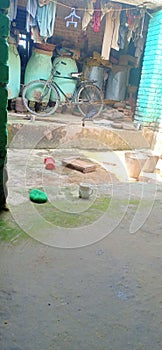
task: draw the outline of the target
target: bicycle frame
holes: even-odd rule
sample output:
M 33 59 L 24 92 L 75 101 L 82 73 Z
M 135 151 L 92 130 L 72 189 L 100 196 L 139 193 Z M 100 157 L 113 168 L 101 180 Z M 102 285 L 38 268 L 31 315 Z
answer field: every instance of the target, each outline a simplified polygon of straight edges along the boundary
M 81 81 L 80 77 L 70 77 L 62 76 L 54 74 L 51 71 L 51 77 L 47 80 L 47 84 L 49 83 L 56 88 L 57 91 L 60 96 L 60 92 L 65 97 L 65 101 L 67 101 L 62 103 L 65 104 L 67 102 L 71 103 L 74 102 L 75 99 L 74 98 L 77 88 L 80 86 L 88 83 L 93 85 L 96 81 L 88 80 L 88 79 Z M 68 97 L 61 88 L 54 80 L 55 76 L 57 78 L 69 80 L 76 80 L 77 83 L 74 91 L 71 97 Z M 77 72 L 73 74 L 79 74 Z
M 55 113 L 59 105 L 63 105 L 63 106 L 67 104 L 72 105 L 76 105 L 80 113 L 84 116 L 95 115 L 99 115 L 102 109 L 103 103 L 102 94 L 99 88 L 95 85 L 95 81 L 91 81 L 88 79 L 81 78 L 82 73 L 74 72 L 71 73 L 71 76 L 62 76 L 56 69 L 52 69 L 49 77 L 47 80 L 41 79 L 31 82 L 24 87 L 22 97 L 23 95 L 23 102 L 29 112 L 39 116 L 47 116 Z M 76 82 L 74 88 L 70 94 L 64 91 L 64 87 L 61 88 L 58 79 L 56 82 L 54 78 L 59 78 L 63 80 Z M 41 88 L 38 86 L 42 82 Z M 34 103 L 30 107 L 30 102 Z
M 56 75 L 52 75 L 51 81 L 52 85 L 56 88 L 57 92 L 60 93 L 58 92 L 62 93 L 65 98 L 65 100 L 69 102 L 69 103 L 72 102 L 73 98 L 75 94 L 76 88 L 77 90 L 77 85 L 76 85 L 73 95 L 70 97 L 67 96 L 61 88 L 54 80 L 55 77 L 62 79 L 63 77 L 63 79 L 72 80 L 76 80 L 78 83 L 80 79 L 79 78 L 69 77 L 62 76 Z

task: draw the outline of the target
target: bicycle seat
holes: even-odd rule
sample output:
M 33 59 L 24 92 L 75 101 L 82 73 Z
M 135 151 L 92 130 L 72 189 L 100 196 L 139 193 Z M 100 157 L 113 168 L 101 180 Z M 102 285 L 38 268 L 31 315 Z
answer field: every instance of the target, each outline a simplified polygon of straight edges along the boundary
M 84 74 L 81 72 L 80 73 L 76 72 L 72 72 L 71 75 L 72 77 L 77 78 L 78 78 Z
M 90 80 L 89 82 L 93 83 L 93 84 L 98 82 L 96 81 L 98 80 Z

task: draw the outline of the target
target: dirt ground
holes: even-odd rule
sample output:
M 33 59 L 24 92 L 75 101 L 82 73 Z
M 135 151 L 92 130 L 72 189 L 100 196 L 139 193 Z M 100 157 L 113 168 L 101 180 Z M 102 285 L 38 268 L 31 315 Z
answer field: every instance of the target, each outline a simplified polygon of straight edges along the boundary
M 162 239 L 161 235 L 162 229 L 161 215 L 162 211 L 162 185 L 135 183 L 130 186 L 128 183 L 115 183 L 114 190 L 114 204 L 106 209 L 107 217 L 107 233 L 102 238 L 102 232 L 105 228 L 105 224 L 102 220 L 102 213 L 90 226 L 85 224 L 85 232 L 95 234 L 99 230 L 99 235 L 95 242 L 76 248 L 59 248 L 42 243 L 40 239 L 33 239 L 32 235 L 24 233 L 20 223 L 16 223 L 12 210 L 1 214 L 0 227 L 0 327 L 0 350 L 129 350 L 162 350 Z M 27 209 L 25 215 L 30 217 L 30 210 Z M 140 213 L 136 213 L 140 204 Z M 76 230 L 72 226 L 71 231 Z M 19 203 L 19 208 L 23 205 Z

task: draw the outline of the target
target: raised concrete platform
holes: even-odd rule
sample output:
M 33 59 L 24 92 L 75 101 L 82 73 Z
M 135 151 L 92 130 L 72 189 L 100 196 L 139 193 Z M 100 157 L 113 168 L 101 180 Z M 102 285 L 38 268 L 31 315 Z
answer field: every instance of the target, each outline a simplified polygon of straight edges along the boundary
M 120 129 L 113 128 L 108 120 L 102 120 L 86 121 L 84 128 L 82 125 L 82 118 L 79 116 L 75 116 L 71 114 L 65 114 L 57 113 L 49 118 L 30 119 L 26 115 L 13 113 L 8 113 L 8 131 L 9 147 L 22 149 L 29 148 L 47 148 L 51 149 L 58 148 L 76 148 L 90 150 L 90 149 L 97 150 L 120 150 L 143 149 L 149 149 L 153 144 L 154 132 L 148 129 L 138 130 L 133 127 L 133 123 L 124 123 L 124 128 Z

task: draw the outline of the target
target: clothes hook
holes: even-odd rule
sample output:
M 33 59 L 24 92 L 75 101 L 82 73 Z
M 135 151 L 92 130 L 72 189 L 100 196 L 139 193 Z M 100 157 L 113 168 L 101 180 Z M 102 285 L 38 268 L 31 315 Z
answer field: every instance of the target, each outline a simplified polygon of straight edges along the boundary
M 81 19 L 81 17 L 77 15 L 76 14 L 76 10 L 75 7 L 71 8 L 71 13 L 63 19 L 67 20 L 66 23 L 66 27 L 69 27 L 70 24 L 73 24 L 75 28 L 77 28 L 78 22 L 74 21 L 74 17 L 75 18 L 79 20 Z

